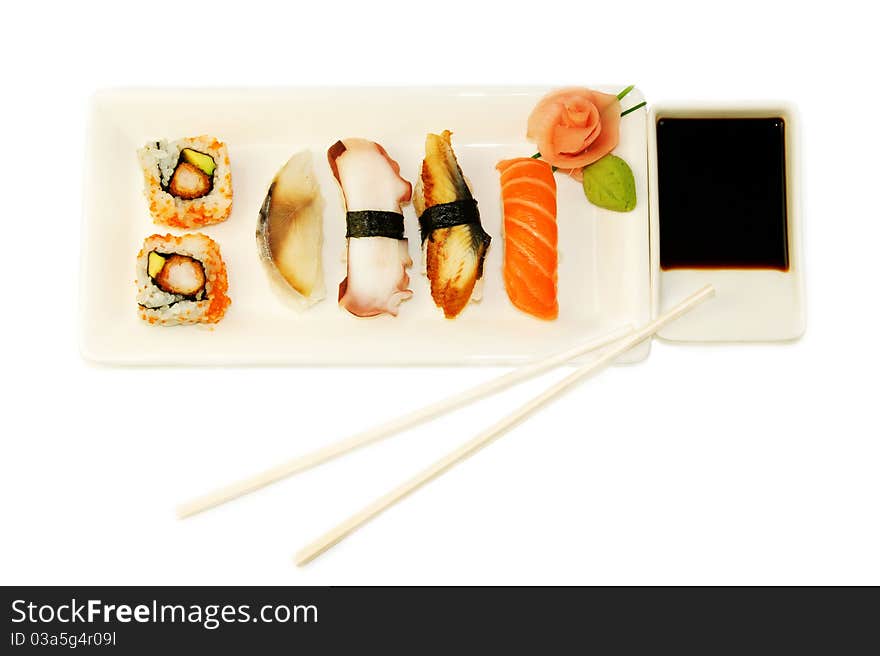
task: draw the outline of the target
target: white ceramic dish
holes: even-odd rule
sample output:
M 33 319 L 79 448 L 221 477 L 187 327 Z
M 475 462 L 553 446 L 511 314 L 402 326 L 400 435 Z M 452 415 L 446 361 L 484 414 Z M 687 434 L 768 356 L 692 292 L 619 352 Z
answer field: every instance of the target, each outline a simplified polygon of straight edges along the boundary
M 650 166 L 651 249 L 655 314 L 664 312 L 692 290 L 711 283 L 716 289 L 715 298 L 659 332 L 657 337 L 671 341 L 694 342 L 762 342 L 795 340 L 802 335 L 805 329 L 803 266 L 801 251 L 799 129 L 796 110 L 790 104 L 779 102 L 659 104 L 651 107 L 648 120 L 648 154 Z M 787 271 L 751 269 L 680 269 L 662 270 L 659 265 L 659 223 L 661 219 L 658 198 L 656 124 L 660 118 L 772 118 L 781 117 L 785 123 L 786 190 L 789 266 Z
M 89 125 L 83 236 L 81 349 L 86 359 L 109 364 L 278 365 L 382 365 L 517 364 L 566 347 L 626 323 L 641 323 L 651 318 L 652 306 L 649 235 L 646 111 L 642 109 L 622 118 L 620 143 L 616 151 L 634 170 L 638 196 L 637 209 L 623 215 L 588 204 L 578 183 L 559 174 L 559 320 L 539 321 L 514 309 L 506 296 L 501 275 L 502 249 L 500 194 L 495 162 L 507 157 L 532 155 L 535 148 L 524 136 L 528 113 L 547 88 L 483 88 L 353 88 L 189 90 L 121 90 L 101 92 L 94 97 Z M 403 305 L 399 317 L 356 318 L 336 306 L 336 287 L 342 278 L 345 220 L 339 192 L 326 163 L 326 148 L 340 137 L 363 136 L 380 142 L 400 164 L 403 176 L 414 182 L 422 159 L 425 133 L 450 128 L 458 158 L 479 202 L 483 225 L 494 240 L 486 262 L 483 301 L 469 306 L 456 320 L 445 320 L 432 303 L 421 268 L 417 220 L 410 205 L 405 212 L 415 297 Z M 229 221 L 201 230 L 219 243 L 228 268 L 232 304 L 223 320 L 216 326 L 152 327 L 137 319 L 133 262 L 144 238 L 152 233 L 181 232 L 152 224 L 144 198 L 135 149 L 158 137 L 176 138 L 205 132 L 228 142 L 233 171 L 234 207 Z M 254 235 L 258 211 L 273 175 L 292 153 L 307 148 L 314 152 L 322 192 L 326 200 L 324 261 L 328 298 L 301 314 L 279 302 L 258 259 Z M 647 344 L 627 355 L 627 361 L 641 360 L 650 352 Z M 637 89 L 623 103 L 629 107 L 642 99 Z

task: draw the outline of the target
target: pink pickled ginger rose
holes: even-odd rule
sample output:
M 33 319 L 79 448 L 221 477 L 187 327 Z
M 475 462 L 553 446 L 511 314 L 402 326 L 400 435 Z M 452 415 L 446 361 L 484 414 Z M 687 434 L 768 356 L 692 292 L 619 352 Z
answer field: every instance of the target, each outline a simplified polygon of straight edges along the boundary
M 617 146 L 619 138 L 620 104 L 616 96 L 584 88 L 572 87 L 552 92 L 540 100 L 528 118 L 527 136 L 536 143 L 543 159 L 559 169 L 577 169 L 576 174 L 584 167 L 596 161 L 610 152 Z

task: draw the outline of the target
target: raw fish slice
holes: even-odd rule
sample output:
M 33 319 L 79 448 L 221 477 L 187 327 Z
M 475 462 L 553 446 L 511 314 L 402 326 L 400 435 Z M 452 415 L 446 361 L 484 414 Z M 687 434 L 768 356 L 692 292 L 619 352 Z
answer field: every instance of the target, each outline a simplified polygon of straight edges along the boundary
M 260 255 L 275 289 L 298 309 L 304 309 L 323 299 L 326 294 L 322 265 L 323 225 L 324 204 L 314 172 L 311 152 L 303 151 L 292 156 L 273 180 L 259 215 L 256 236 Z
M 506 289 L 511 302 L 519 309 L 538 318 L 552 320 L 558 317 L 557 284 L 558 255 L 557 250 L 558 237 L 556 219 L 556 186 L 551 166 L 546 162 L 530 158 L 518 158 L 499 162 L 497 168 L 501 174 L 501 188 L 504 218 L 504 258 L 503 273 Z
M 451 133 L 447 130 L 440 135 L 429 134 L 426 139 L 426 153 L 413 203 L 422 224 L 422 242 L 426 272 L 435 304 L 442 309 L 446 318 L 455 318 L 470 301 L 480 301 L 483 264 L 491 239 L 481 226 L 477 207 L 451 146 Z
M 407 289 L 410 281 L 406 269 L 412 266 L 412 260 L 409 255 L 407 240 L 398 240 L 382 237 L 348 239 L 347 276 L 339 285 L 339 304 L 356 316 L 367 317 L 385 313 L 397 316 L 401 303 L 411 298 L 413 292 Z M 356 289 L 352 289 L 349 283 L 353 280 L 360 282 Z
M 381 221 L 399 222 L 399 235 L 403 235 L 401 205 L 411 199 L 412 185 L 400 176 L 400 167 L 379 144 L 363 139 L 346 139 L 335 144 L 328 150 L 328 161 L 343 193 L 351 233 L 351 215 L 362 214 L 377 221 L 371 227 L 382 232 Z M 406 239 L 387 236 L 391 231 L 379 236 L 350 236 L 347 240 L 347 276 L 339 285 L 339 304 L 355 316 L 368 317 L 385 313 L 397 316 L 401 303 L 412 296 L 407 270 L 412 264 Z

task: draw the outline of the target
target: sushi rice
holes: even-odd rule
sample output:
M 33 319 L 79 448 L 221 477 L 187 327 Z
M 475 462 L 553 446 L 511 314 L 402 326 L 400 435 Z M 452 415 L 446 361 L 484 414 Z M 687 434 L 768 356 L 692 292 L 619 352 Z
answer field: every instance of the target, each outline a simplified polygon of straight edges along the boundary
M 145 187 L 144 191 L 154 223 L 177 228 L 197 228 L 221 222 L 227 219 L 231 212 L 233 196 L 229 155 L 226 144 L 211 136 L 186 137 L 175 141 L 161 140 L 149 143 L 138 151 L 138 157 L 143 171 Z M 210 179 L 210 192 L 199 197 L 190 199 L 178 197 L 170 193 L 170 186 L 184 149 L 190 149 L 209 156 L 213 161 L 215 167 Z
M 226 294 L 228 287 L 226 268 L 217 243 L 205 235 L 196 233 L 180 236 L 155 234 L 146 238 L 137 258 L 136 273 L 138 310 L 141 318 L 151 324 L 166 326 L 201 323 L 216 323 L 223 317 L 231 301 Z M 163 290 L 157 282 L 157 277 L 150 275 L 150 253 L 162 256 L 167 263 L 174 256 L 181 256 L 188 261 L 194 260 L 200 264 L 203 274 L 203 284 L 195 294 L 181 294 Z

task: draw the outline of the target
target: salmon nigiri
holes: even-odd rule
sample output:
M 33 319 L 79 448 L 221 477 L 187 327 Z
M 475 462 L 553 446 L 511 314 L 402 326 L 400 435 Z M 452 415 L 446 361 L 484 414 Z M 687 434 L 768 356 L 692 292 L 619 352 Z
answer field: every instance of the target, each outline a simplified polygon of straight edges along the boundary
M 540 319 L 551 320 L 558 317 L 557 286 L 558 243 L 556 216 L 556 185 L 551 167 L 547 162 L 530 158 L 516 158 L 499 162 L 497 168 L 501 174 L 501 190 L 503 206 L 504 250 L 503 275 L 506 289 L 511 302 L 519 309 Z

